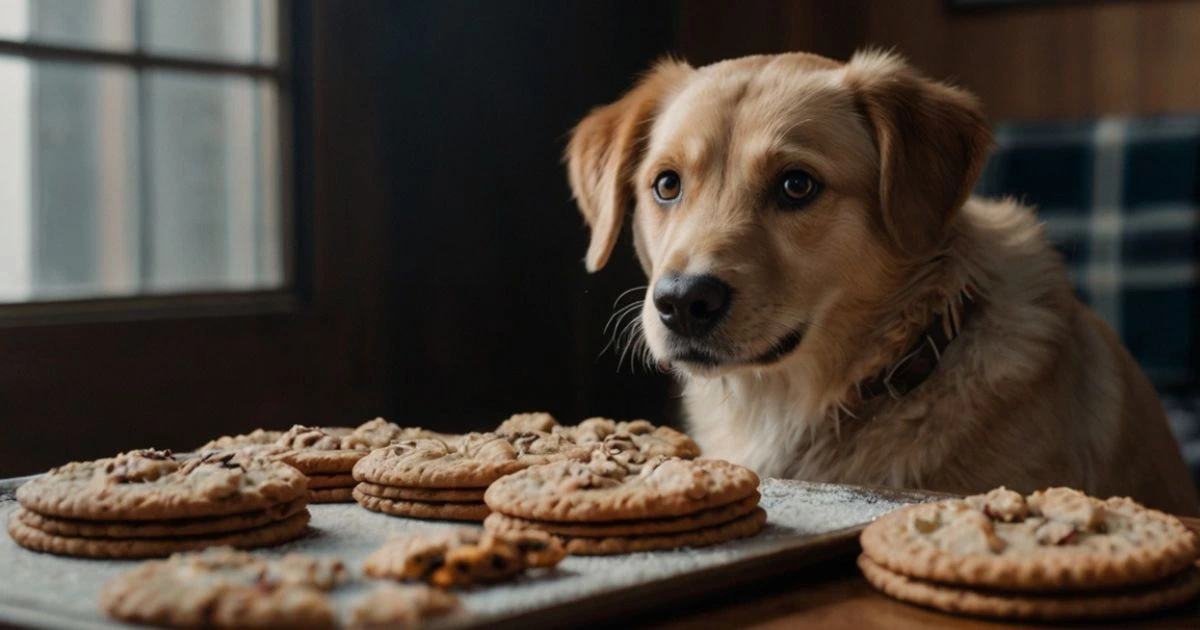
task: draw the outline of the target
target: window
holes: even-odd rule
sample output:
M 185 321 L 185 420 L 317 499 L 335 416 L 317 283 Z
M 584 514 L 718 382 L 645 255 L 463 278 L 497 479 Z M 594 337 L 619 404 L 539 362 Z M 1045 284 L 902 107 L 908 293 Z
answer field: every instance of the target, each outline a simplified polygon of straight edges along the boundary
M 258 292 L 284 289 L 289 283 L 288 211 L 286 206 L 283 119 L 282 10 L 277 0 L 0 0 L 0 304 L 140 296 Z

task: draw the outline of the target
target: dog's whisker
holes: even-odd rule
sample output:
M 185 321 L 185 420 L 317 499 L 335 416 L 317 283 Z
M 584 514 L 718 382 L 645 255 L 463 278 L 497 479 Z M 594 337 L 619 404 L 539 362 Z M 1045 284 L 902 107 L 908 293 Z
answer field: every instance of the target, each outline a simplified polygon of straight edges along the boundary
M 604 334 L 608 335 L 608 332 L 611 328 L 612 333 L 608 341 L 599 354 L 601 356 L 611 348 L 622 346 L 621 339 L 624 332 L 632 322 L 640 319 L 638 312 L 644 301 L 640 300 L 621 309 L 610 318 L 604 329 Z M 631 321 L 625 321 L 626 318 L 632 316 Z M 618 370 L 620 366 L 618 363 Z
M 614 320 L 618 320 L 632 310 L 640 309 L 644 301 L 639 300 L 639 301 L 625 306 L 619 309 L 612 314 L 606 323 L 602 332 L 602 334 L 607 334 L 610 326 L 611 326 Z
M 628 289 L 617 296 L 613 303 L 612 308 L 616 308 L 617 304 L 627 295 L 634 292 L 638 291 L 642 291 L 648 288 L 648 285 L 641 285 Z
M 620 328 L 620 332 L 615 336 L 617 346 L 621 348 L 621 353 L 618 359 L 617 369 L 619 372 L 626 357 L 631 351 L 635 337 L 639 335 L 640 331 L 640 317 L 634 317 Z M 631 369 L 632 367 L 632 356 L 631 358 Z

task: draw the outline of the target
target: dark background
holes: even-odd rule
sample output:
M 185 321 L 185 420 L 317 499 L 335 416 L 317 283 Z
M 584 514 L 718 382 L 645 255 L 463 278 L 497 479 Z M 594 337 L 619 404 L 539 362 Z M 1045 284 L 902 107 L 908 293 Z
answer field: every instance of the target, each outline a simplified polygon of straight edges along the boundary
M 560 157 L 569 130 L 591 107 L 614 100 L 654 58 L 671 51 L 697 64 L 749 53 L 806 49 L 842 59 L 864 44 L 894 47 L 934 77 L 954 79 L 979 93 L 996 119 L 1042 119 L 1200 111 L 1195 72 L 1200 49 L 1200 3 L 1178 0 L 1077 2 L 978 12 L 953 11 L 944 0 L 653 1 L 317 0 L 293 3 L 293 152 L 297 283 L 291 295 L 267 308 L 208 307 L 192 312 L 153 302 L 133 312 L 118 304 L 98 316 L 74 317 L 68 312 L 0 321 L 0 476 L 31 473 L 62 462 L 150 445 L 186 449 L 219 434 L 293 424 L 355 424 L 380 414 L 403 424 L 450 430 L 488 428 L 516 410 L 548 410 L 567 423 L 595 414 L 675 422 L 675 401 L 667 378 L 619 366 L 602 330 L 618 294 L 645 282 L 626 242 L 603 272 L 589 277 L 582 266 L 588 233 L 570 198 Z

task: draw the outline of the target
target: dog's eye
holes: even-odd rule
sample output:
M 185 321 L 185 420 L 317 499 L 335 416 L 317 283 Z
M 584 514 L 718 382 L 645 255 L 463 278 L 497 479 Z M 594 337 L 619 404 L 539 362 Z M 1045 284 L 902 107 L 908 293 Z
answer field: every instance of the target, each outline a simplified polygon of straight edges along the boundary
M 820 192 L 820 185 L 811 174 L 802 170 L 793 170 L 784 174 L 779 185 L 779 194 L 781 203 L 787 207 L 796 208 L 806 205 Z
M 656 178 L 653 187 L 654 196 L 659 203 L 672 203 L 678 200 L 682 192 L 681 177 L 674 171 L 667 170 L 661 173 Z

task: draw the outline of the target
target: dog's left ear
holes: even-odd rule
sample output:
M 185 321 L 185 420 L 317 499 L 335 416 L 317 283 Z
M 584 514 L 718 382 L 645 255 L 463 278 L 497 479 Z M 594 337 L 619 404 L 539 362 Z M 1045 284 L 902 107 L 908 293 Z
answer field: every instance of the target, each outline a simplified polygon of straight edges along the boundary
M 575 127 L 565 154 L 571 188 L 580 210 L 591 229 L 591 240 L 585 259 L 588 272 L 594 272 L 604 267 L 618 238 L 625 215 L 634 198 L 632 179 L 650 126 L 666 95 L 693 72 L 689 64 L 668 59 L 657 63 L 633 89 L 618 101 L 594 110 Z
M 846 82 L 854 91 L 857 103 L 873 133 L 879 154 L 879 209 L 884 231 L 902 254 L 914 257 L 928 253 L 943 240 L 948 224 L 968 197 L 985 162 L 993 138 L 977 98 L 966 91 L 922 77 L 898 55 L 873 51 L 857 53 L 846 65 Z

